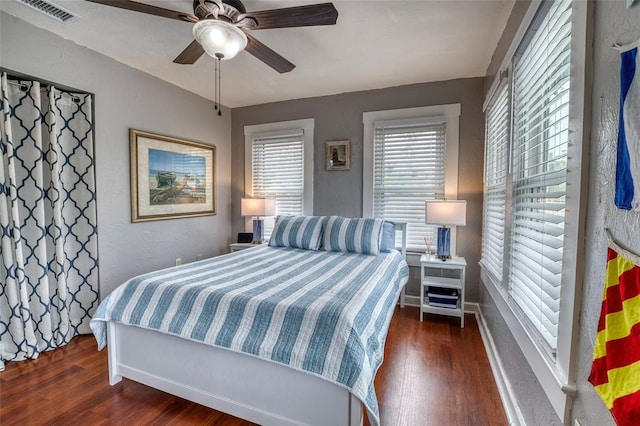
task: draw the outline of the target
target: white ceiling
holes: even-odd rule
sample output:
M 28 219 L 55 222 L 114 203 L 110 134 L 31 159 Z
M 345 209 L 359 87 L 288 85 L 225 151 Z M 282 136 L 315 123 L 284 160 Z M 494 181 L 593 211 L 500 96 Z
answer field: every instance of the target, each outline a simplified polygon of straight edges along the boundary
M 232 60 L 222 62 L 222 103 L 230 108 L 293 99 L 396 86 L 408 84 L 480 76 L 484 75 L 515 0 L 361 0 L 357 1 L 333 0 L 339 14 L 336 26 L 257 30 L 252 32 L 253 36 L 296 65 L 290 73 L 280 74 L 244 51 Z M 87 2 L 83 0 L 52 0 L 80 17 L 63 24 L 13 0 L 0 0 L 1 10 L 149 74 L 210 99 L 214 96 L 213 59 L 205 55 L 193 65 L 175 65 L 172 61 L 193 39 L 191 31 L 192 24 Z M 243 2 L 248 12 L 323 2 L 327 0 L 256 0 Z M 192 0 L 136 0 L 165 8 L 192 13 Z

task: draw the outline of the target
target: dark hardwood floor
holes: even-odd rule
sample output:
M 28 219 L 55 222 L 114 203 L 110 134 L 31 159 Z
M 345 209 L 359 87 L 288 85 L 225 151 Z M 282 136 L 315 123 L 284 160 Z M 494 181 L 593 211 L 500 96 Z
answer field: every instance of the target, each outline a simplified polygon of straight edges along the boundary
M 375 385 L 380 405 L 382 426 L 429 425 L 445 426 L 449 425 L 498 426 L 508 424 L 474 316 L 467 315 L 464 329 L 460 329 L 457 319 L 432 316 L 426 316 L 423 323 L 419 322 L 417 308 L 396 309 L 386 343 L 385 360 L 376 377 Z M 140 424 L 197 425 L 249 425 L 250 423 L 125 379 L 114 387 L 108 386 L 106 349 L 98 353 L 93 336 L 78 336 L 64 348 L 42 354 L 35 360 L 6 363 L 6 370 L 0 373 L 0 425 L 136 425 Z

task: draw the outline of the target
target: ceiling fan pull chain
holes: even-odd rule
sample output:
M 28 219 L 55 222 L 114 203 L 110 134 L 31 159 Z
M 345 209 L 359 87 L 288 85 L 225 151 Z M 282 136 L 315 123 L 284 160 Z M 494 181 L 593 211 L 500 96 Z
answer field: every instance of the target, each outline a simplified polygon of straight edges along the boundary
M 214 59 L 214 109 L 218 111 L 218 116 L 221 116 L 220 91 L 221 93 L 221 61 L 219 56 Z
M 217 99 L 218 107 L 218 116 L 221 116 L 221 65 L 220 58 L 217 58 L 218 66 L 218 80 L 217 84 L 218 100 Z
M 218 82 L 218 72 L 219 60 L 216 58 L 214 58 L 214 110 L 218 109 L 217 101 L 218 97 L 217 96 L 218 90 L 217 86 Z

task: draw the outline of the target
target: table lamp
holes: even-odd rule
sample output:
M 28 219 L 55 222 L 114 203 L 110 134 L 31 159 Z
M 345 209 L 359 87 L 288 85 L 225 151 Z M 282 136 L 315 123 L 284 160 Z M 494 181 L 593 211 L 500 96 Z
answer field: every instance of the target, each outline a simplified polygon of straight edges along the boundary
M 441 225 L 437 231 L 437 256 L 444 261 L 451 257 L 450 248 L 450 229 L 448 226 L 466 226 L 466 201 L 462 200 L 446 200 L 425 201 L 425 224 L 436 225 Z
M 261 217 L 275 215 L 276 206 L 275 205 L 275 199 L 259 198 L 241 198 L 241 216 L 249 216 L 253 217 L 253 243 L 258 244 L 263 242 L 264 233 L 263 220 Z

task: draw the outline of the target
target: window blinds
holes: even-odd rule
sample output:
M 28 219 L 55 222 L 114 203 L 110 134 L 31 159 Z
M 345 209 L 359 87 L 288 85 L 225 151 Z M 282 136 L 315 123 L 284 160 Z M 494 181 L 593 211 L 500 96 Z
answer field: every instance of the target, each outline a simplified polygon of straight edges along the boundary
M 304 169 L 304 138 L 302 130 L 286 133 L 252 138 L 252 191 L 253 197 L 276 198 L 276 215 L 303 215 Z M 265 238 L 269 238 L 273 225 L 273 221 L 265 221 Z
M 485 183 L 484 212 L 482 250 L 482 257 L 481 261 L 487 272 L 493 275 L 497 282 L 501 282 L 503 274 L 503 262 L 505 227 L 506 182 L 507 174 L 510 123 L 509 96 L 509 84 L 503 84 L 496 94 L 495 100 L 486 113 L 486 130 Z
M 571 1 L 566 0 L 553 3 L 514 66 L 513 172 L 513 208 L 509 282 L 509 292 L 516 304 L 554 352 L 557 345 L 557 336 L 563 249 L 568 129 L 571 11 Z
M 374 134 L 373 207 L 374 217 L 407 222 L 407 248 L 424 250 L 424 237 L 435 237 L 435 227 L 424 224 L 425 200 L 440 199 L 444 198 L 445 168 L 445 138 L 446 124 L 444 116 L 419 120 L 404 120 L 374 123 Z M 434 241 L 432 248 L 436 249 Z

